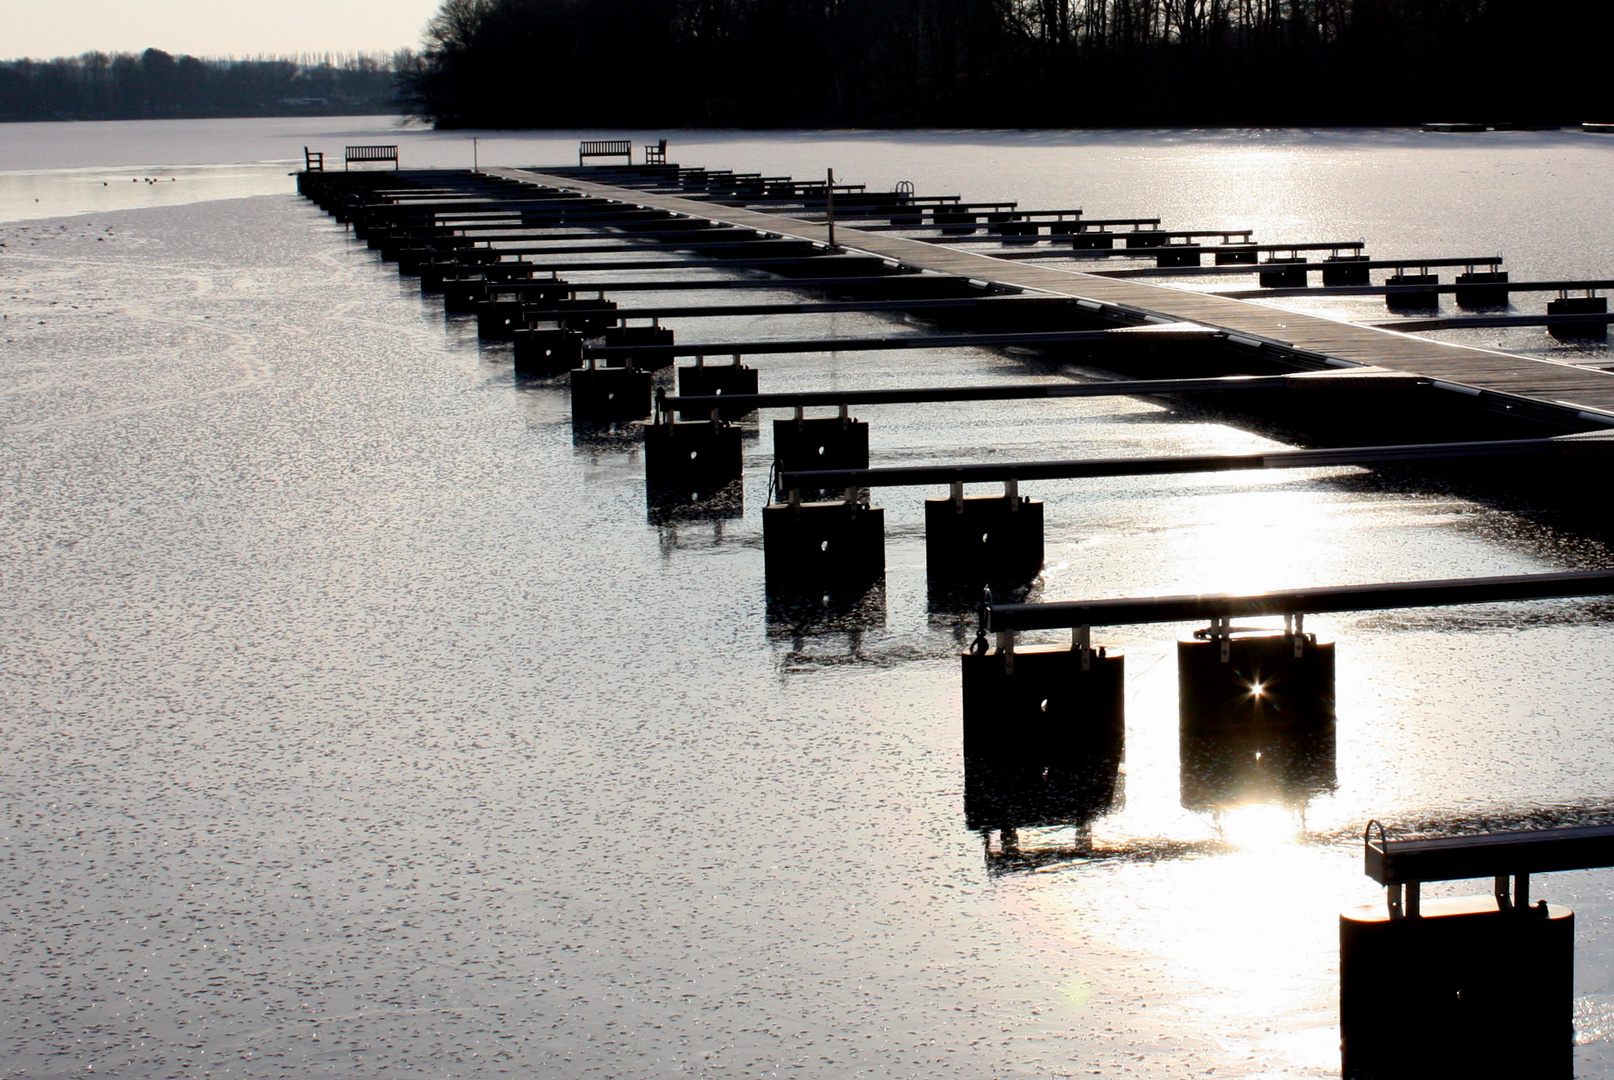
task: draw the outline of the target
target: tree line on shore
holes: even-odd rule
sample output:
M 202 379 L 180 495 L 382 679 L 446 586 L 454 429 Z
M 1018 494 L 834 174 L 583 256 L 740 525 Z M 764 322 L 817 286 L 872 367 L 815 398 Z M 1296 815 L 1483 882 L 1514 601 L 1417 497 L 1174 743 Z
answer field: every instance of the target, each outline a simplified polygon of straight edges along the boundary
M 74 57 L 0 62 L 0 120 L 91 120 L 357 114 L 400 112 L 397 71 L 411 61 L 384 55 L 313 56 L 215 60 L 148 49 L 140 54 L 87 53 Z
M 1572 5 L 1559 0 L 445 0 L 426 29 L 424 49 L 399 67 L 408 108 L 443 127 L 720 126 L 951 126 L 996 127 L 1236 124 L 1400 124 L 1439 120 L 1566 124 L 1591 119 L 1607 99 L 1602 56 L 1614 27 L 1614 4 Z

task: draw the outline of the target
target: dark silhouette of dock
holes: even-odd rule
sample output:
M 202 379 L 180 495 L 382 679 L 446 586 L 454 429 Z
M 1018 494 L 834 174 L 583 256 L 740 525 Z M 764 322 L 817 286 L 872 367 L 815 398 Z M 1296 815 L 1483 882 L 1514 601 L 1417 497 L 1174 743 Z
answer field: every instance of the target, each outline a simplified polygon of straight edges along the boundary
M 1370 366 L 1425 378 L 1458 392 L 1496 397 L 1498 409 L 1523 408 L 1534 414 L 1551 414 L 1570 427 L 1584 429 L 1590 424 L 1614 426 L 1614 375 L 1557 362 L 1420 338 L 1379 328 L 1281 310 L 1229 297 L 1162 287 L 1140 280 L 1005 260 L 955 247 L 839 224 L 835 228 L 836 245 L 914 270 L 951 275 L 1008 289 L 1070 299 L 1097 315 L 1112 315 L 1125 321 L 1191 322 L 1225 331 L 1232 341 L 1263 349 L 1302 368 Z M 817 244 L 829 244 L 829 225 L 803 218 L 622 187 L 579 176 L 500 168 L 489 175 L 571 189 L 587 196 L 621 200 L 636 206 L 726 223 Z M 1210 273 L 1238 267 L 1206 267 Z

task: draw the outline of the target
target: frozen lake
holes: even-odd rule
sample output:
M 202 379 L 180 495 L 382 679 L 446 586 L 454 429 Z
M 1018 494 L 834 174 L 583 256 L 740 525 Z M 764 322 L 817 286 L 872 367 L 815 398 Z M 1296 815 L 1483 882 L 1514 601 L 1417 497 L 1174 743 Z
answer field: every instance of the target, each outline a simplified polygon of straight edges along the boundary
M 1382 895 L 1359 869 L 1362 824 L 1605 820 L 1614 805 L 1614 607 L 1579 601 L 1307 620 L 1340 645 L 1337 783 L 1294 813 L 1256 805 L 1213 816 L 1180 805 L 1173 640 L 1191 626 L 1105 632 L 1129 656 L 1124 802 L 1088 827 L 1095 857 L 1070 856 L 1070 830 L 1022 838 L 1050 856 L 1033 872 L 989 862 L 963 820 L 957 658 L 970 621 L 926 606 L 921 490 L 886 492 L 888 583 L 879 609 L 854 625 L 793 628 L 767 620 L 759 521 L 772 445 L 766 423 L 747 447 L 744 518 L 668 525 L 647 521 L 637 444 L 573 439 L 565 385 L 516 384 L 507 356 L 291 190 L 302 148 L 399 141 L 406 166 L 470 164 L 535 165 L 572 162 L 578 134 L 438 133 L 368 117 L 340 119 L 4 126 L 0 147 L 0 730 L 4 735 L 0 1075 L 34 1078 L 306 1075 L 322 1077 L 1325 1076 L 1337 1071 L 1337 912 Z M 1516 280 L 1609 276 L 1614 145 L 1577 132 L 1441 136 L 1399 131 L 1306 132 L 668 133 L 676 161 L 857 182 L 1167 221 L 1171 228 L 1253 227 L 1262 241 L 1364 239 L 1377 258 L 1504 253 Z M 1605 545 L 1501 506 L 1350 470 L 1038 483 L 1048 514 L 1047 599 L 1268 588 L 1609 566 Z M 943 461 L 973 446 L 1025 458 L 1255 450 L 1273 443 L 1208 417 L 1131 399 L 865 409 L 875 461 Z M 1578 1075 L 1614 1078 L 1614 872 L 1543 876 L 1534 893 L 1576 909 Z M 767 390 L 1059 378 L 1057 370 L 978 350 L 761 357 Z M 865 333 L 891 323 L 848 315 L 709 321 L 689 338 Z M 1557 346 L 1539 330 L 1451 336 L 1602 367 L 1606 348 Z M 1383 320 L 1382 305 L 1311 300 L 1314 310 Z

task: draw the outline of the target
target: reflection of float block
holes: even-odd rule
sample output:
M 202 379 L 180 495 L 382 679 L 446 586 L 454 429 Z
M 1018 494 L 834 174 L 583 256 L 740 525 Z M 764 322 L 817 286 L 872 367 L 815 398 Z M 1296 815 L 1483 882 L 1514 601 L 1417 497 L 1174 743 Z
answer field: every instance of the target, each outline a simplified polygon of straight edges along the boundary
M 1248 250 L 1226 250 L 1215 253 L 1214 261 L 1216 265 L 1256 265 L 1258 261 L 1258 252 L 1254 244 L 1250 244 Z
M 978 829 L 1058 824 L 1101 812 L 1114 797 L 1114 778 L 1124 748 L 1124 656 L 1089 652 L 1089 667 L 1083 671 L 1080 652 L 1064 647 L 1035 647 L 1005 655 L 996 651 L 962 655 L 963 745 L 966 762 L 965 808 L 968 827 Z
M 1227 729 L 1180 732 L 1180 802 L 1185 809 L 1201 811 L 1250 803 L 1300 806 L 1337 787 L 1337 750 L 1334 724 L 1289 727 L 1266 725 L 1245 730 Z
M 767 506 L 763 511 L 765 575 L 768 591 L 777 595 L 819 596 L 827 592 L 875 583 L 884 576 L 884 508 L 836 502 L 794 504 L 780 503 Z
M 678 396 L 724 396 L 757 394 L 759 385 L 757 370 L 736 362 L 731 364 L 686 366 L 677 368 Z M 737 420 L 756 411 L 750 408 L 723 408 L 719 412 L 721 419 Z M 688 420 L 709 419 L 709 411 L 704 413 L 699 410 L 680 410 L 680 418 Z
M 1439 308 L 1439 294 L 1436 290 L 1386 294 L 1386 309 L 1397 311 L 1416 310 L 1430 310 Z M 1439 281 L 1438 275 L 1428 274 L 1413 275 L 1397 274 L 1387 278 L 1386 282 L 1387 286 L 1422 286 L 1437 285 Z
M 1178 642 L 1179 709 L 1180 730 L 1187 736 L 1268 729 L 1303 730 L 1329 727 L 1335 718 L 1335 644 L 1317 642 L 1313 635 L 1280 634 L 1233 638 L 1227 642 L 1229 659 L 1221 659 L 1222 642 L 1214 640 L 1183 640 Z
M 949 587 L 965 585 L 1020 586 L 1031 582 L 1042 569 L 1044 553 L 1044 504 L 1017 496 L 969 497 L 957 502 L 950 498 L 925 500 L 925 523 L 927 571 L 931 584 Z
M 1277 270 L 1262 270 L 1258 275 L 1259 285 L 1263 288 L 1280 288 L 1307 287 L 1307 271 L 1303 269 L 1279 269 Z M 1303 264 L 1306 260 L 1301 257 L 1286 257 L 1284 258 L 1270 258 L 1260 264 L 1264 267 L 1279 266 L 1286 264 Z
M 1510 295 L 1505 285 L 1509 280 L 1509 272 L 1471 272 L 1458 275 L 1454 281 L 1459 287 L 1456 291 L 1456 301 L 1459 308 L 1467 310 L 1491 308 L 1504 308 L 1509 305 Z
M 629 421 L 643 419 L 650 415 L 653 377 L 650 372 L 626 367 L 610 367 L 588 366 L 571 371 L 572 422 Z
M 1330 265 L 1325 266 L 1321 273 L 1323 286 L 1369 286 L 1371 282 L 1369 269 L 1365 264 L 1369 261 L 1366 255 L 1341 256 L 1337 255 L 1324 260 Z
M 1500 912 L 1492 896 L 1422 900 L 1420 918 L 1390 918 L 1384 903 L 1347 909 L 1340 917 L 1340 1011 L 1343 1080 L 1424 1080 L 1435 1076 L 1569 1078 L 1573 1075 L 1573 912 L 1554 904 Z
M 650 501 L 660 504 L 671 502 L 696 502 L 712 499 L 743 476 L 740 430 L 730 425 L 705 422 L 676 422 L 651 425 L 644 430 L 647 493 Z
M 579 367 L 583 360 L 583 336 L 573 331 L 553 329 L 522 329 L 514 331 L 513 363 L 515 375 L 520 378 L 545 378 L 561 374 Z
M 867 422 L 836 417 L 775 420 L 773 426 L 775 461 L 780 472 L 838 469 L 863 469 L 869 466 L 869 431 Z

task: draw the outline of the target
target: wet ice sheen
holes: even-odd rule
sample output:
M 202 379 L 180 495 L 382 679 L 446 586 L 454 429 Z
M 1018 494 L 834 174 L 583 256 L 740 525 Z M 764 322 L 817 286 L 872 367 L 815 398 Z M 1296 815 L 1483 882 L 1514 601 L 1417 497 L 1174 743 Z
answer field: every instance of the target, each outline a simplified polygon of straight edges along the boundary
M 1093 826 L 1093 842 L 1130 858 L 1048 861 L 1040 872 L 991 876 L 962 822 L 956 660 L 963 624 L 925 610 L 921 491 L 887 492 L 889 574 L 882 615 L 861 631 L 795 632 L 765 620 L 759 528 L 770 439 L 748 440 L 745 518 L 649 525 L 636 446 L 572 439 L 563 387 L 516 387 L 506 359 L 304 202 L 284 195 L 11 224 L 0 230 L 0 564 L 4 758 L 0 1057 L 15 1076 L 624 1076 L 1308 1076 L 1333 1070 L 1334 915 L 1373 896 L 1349 837 L 1368 815 L 1407 820 L 1605 804 L 1614 766 L 1605 731 L 1613 644 L 1604 606 L 1579 602 L 1308 621 L 1340 641 L 1339 790 L 1307 808 L 1311 842 L 1218 848 L 1214 824 L 1178 803 L 1172 627 L 1104 632 L 1130 655 L 1125 808 Z M 1035 485 L 1048 505 L 1050 598 L 1299 585 L 1602 565 L 1605 551 L 1454 496 L 1321 470 L 1277 476 L 1154 477 Z M 1166 152 L 1208 173 L 1230 138 L 927 136 L 906 149 L 888 136 L 702 144 L 699 161 L 804 173 L 813 154 L 881 185 L 897 170 L 939 168 L 964 193 L 1206 221 L 1202 190 L 1144 167 Z M 877 460 L 1249 450 L 1267 439 L 1141 401 L 1093 400 L 865 410 Z M 770 390 L 1057 377 L 1003 355 L 929 350 L 758 358 Z M 1610 1076 L 1608 874 L 1550 876 L 1537 891 L 1580 910 L 1580 1075 Z M 868 332 L 891 324 L 862 315 L 727 320 L 724 337 Z M 1330 176 L 1278 173 L 1253 158 L 1243 181 L 1295 189 L 1294 229 L 1333 232 L 1341 222 L 1317 217 Z M 1417 145 L 1385 151 L 1416 173 L 1463 151 Z M 1426 226 L 1427 192 L 1363 192 Z M 1073 145 L 1104 167 L 1076 177 L 1042 165 Z M 1302 159 L 1359 143 L 1320 132 L 1303 138 Z M 1509 254 L 1534 241 L 1534 221 L 1504 235 Z M 1476 201 L 1513 182 L 1478 178 Z

